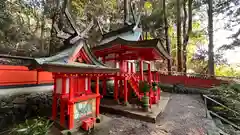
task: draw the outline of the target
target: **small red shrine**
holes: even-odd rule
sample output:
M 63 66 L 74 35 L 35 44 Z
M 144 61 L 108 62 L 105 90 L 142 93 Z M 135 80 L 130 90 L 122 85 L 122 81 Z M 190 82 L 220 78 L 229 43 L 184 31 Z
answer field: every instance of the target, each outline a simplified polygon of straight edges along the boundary
M 136 24 L 128 25 L 122 28 L 103 35 L 101 43 L 97 46 L 92 48 L 93 51 L 96 56 L 101 58 L 103 63 L 112 67 L 116 68 L 120 68 L 120 72 L 113 77 L 114 81 L 114 96 L 115 100 L 119 102 L 119 99 L 122 95 L 124 98 L 124 103 L 128 105 L 129 91 L 131 88 L 137 96 L 140 102 L 143 95 L 139 89 L 139 81 L 143 81 L 143 80 L 147 81 L 151 84 L 159 81 L 159 77 L 158 72 L 152 72 L 151 61 L 160 60 L 170 59 L 169 55 L 163 46 L 162 41 L 158 39 L 146 40 L 142 40 L 142 29 L 138 27 L 137 22 Z M 155 94 L 151 89 L 150 92 L 150 108 L 152 103 L 157 103 L 160 98 L 160 90 L 159 88 Z M 143 66 L 145 62 L 148 67 L 148 71 L 147 76 L 145 76 Z M 103 97 L 106 93 L 106 78 L 103 83 Z M 137 65 L 139 65 L 139 70 L 137 69 Z M 121 86 L 122 84 L 123 81 L 123 90 Z
M 77 29 L 67 8 L 65 10 L 65 14 L 67 18 L 70 23 L 74 33 L 67 33 L 59 30 L 56 23 L 54 27 L 57 32 L 57 36 L 64 39 L 64 47 L 68 47 L 68 48 L 53 56 L 44 58 L 38 58 L 34 60 L 30 66 L 29 64 L 29 69 L 36 69 L 45 71 L 52 72 L 54 80 L 54 85 L 52 107 L 52 115 L 51 119 L 59 124 L 63 127 L 67 129 L 71 129 L 76 128 L 80 126 L 86 130 L 90 130 L 88 129 L 94 126 L 95 120 L 99 120 L 99 107 L 100 103 L 99 82 L 100 78 L 103 78 L 107 76 L 114 76 L 115 73 L 119 72 L 119 68 L 112 68 L 106 66 L 95 57 L 90 49 L 87 44 L 84 35 L 86 33 L 91 29 L 93 23 L 81 33 Z M 91 89 L 91 82 L 95 82 L 95 89 Z M 65 33 L 62 35 L 60 34 Z
M 92 54 L 88 47 L 83 42 L 79 42 L 71 48 L 64 51 L 52 57 L 35 59 L 35 64 L 37 64 L 39 69 L 53 73 L 54 83 L 53 99 L 52 108 L 52 120 L 59 120 L 61 125 L 66 128 L 71 129 L 77 126 L 81 125 L 84 120 L 89 121 L 88 117 L 94 120 L 94 119 L 99 117 L 100 94 L 99 93 L 99 78 L 106 76 L 111 76 L 119 70 L 115 68 L 111 68 L 107 67 L 97 60 Z M 95 89 L 91 89 L 91 82 L 95 80 Z M 59 114 L 58 107 L 58 100 L 60 103 L 60 112 Z

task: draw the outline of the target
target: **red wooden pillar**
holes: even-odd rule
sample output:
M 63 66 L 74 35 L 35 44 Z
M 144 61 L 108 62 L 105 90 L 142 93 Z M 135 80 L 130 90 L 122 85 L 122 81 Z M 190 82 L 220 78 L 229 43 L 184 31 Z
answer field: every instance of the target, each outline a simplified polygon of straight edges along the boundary
M 119 63 L 120 73 L 124 71 L 123 66 L 123 60 L 121 59 L 122 55 L 121 53 L 118 54 L 119 60 L 118 58 Z
M 127 61 L 125 61 L 125 66 L 126 70 L 125 70 L 128 74 L 129 72 L 129 62 Z
M 156 92 L 157 98 L 159 101 L 159 89 L 158 85 L 159 83 L 159 79 L 158 72 L 155 73 L 157 85 L 157 91 Z
M 96 99 L 96 117 L 98 117 L 100 113 L 100 108 L 99 110 L 100 104 L 100 100 L 99 87 L 99 77 L 97 77 L 96 80 L 95 89 L 96 87 L 96 93 L 98 96 Z
M 123 60 L 120 60 L 120 72 L 124 72 L 124 65 Z
M 133 64 L 135 63 L 131 62 L 131 73 L 134 73 Z
M 91 91 L 91 77 L 88 77 L 88 91 Z
M 103 89 L 103 93 L 102 93 L 104 97 L 107 93 L 107 82 L 105 77 L 103 77 L 103 84 L 102 85 Z M 105 56 L 103 56 L 102 59 L 102 60 L 105 65 L 106 61 Z
M 56 79 L 57 79 L 55 74 L 53 74 L 54 84 L 53 94 L 52 105 L 52 120 L 55 120 L 56 119 L 57 111 L 57 100 L 56 87 Z
M 69 129 L 73 129 L 74 127 L 74 103 L 73 102 L 69 102 L 68 106 L 69 110 L 69 122 L 68 120 L 69 124 L 68 122 Z
M 152 82 L 152 78 L 151 67 L 151 63 L 148 63 L 148 80 L 150 84 Z
M 61 98 L 60 105 L 61 103 L 60 108 L 60 123 L 63 127 L 65 124 L 65 104 L 63 98 Z M 66 94 L 66 78 L 64 77 L 62 77 L 62 89 L 61 96 L 62 96 Z
M 69 101 L 72 101 L 74 97 L 74 86 L 72 82 L 73 82 L 73 80 L 72 75 L 69 79 Z
M 72 81 L 73 80 L 72 75 L 69 79 L 69 103 L 68 101 L 69 105 L 68 103 L 69 117 L 69 129 L 72 129 L 74 126 L 74 104 L 73 100 L 74 96 L 74 91 L 73 87 L 74 89 Z
M 127 78 L 124 78 L 124 102 L 127 106 L 128 102 L 128 93 L 127 82 Z
M 117 68 L 117 58 L 116 60 L 117 54 L 114 55 L 114 60 L 115 68 Z
M 148 63 L 148 79 L 150 86 L 153 86 L 152 85 L 152 80 L 151 67 L 151 63 Z M 151 87 L 150 88 L 149 99 L 150 107 L 151 109 L 152 101 L 152 87 Z
M 162 89 L 158 88 L 158 98 L 160 101 L 161 90 Z M 160 73 L 158 73 L 157 77 L 158 75 L 158 83 L 160 83 Z
M 140 69 L 140 79 L 142 82 L 144 78 L 143 75 L 143 60 L 140 60 L 140 65 L 139 63 Z
M 117 77 L 114 77 L 114 98 L 117 102 L 118 100 L 118 81 Z
M 154 75 L 154 81 L 157 82 L 157 72 L 155 72 Z
M 114 98 L 117 102 L 118 100 L 118 86 L 119 88 L 118 83 L 119 82 L 117 77 L 115 77 L 119 74 L 116 73 L 114 79 Z M 115 54 L 115 66 L 117 69 L 117 54 Z M 118 62 L 118 66 L 121 68 L 119 65 L 119 64 Z M 118 56 L 120 56 L 119 53 Z M 121 70 L 120 69 L 120 71 L 121 71 Z

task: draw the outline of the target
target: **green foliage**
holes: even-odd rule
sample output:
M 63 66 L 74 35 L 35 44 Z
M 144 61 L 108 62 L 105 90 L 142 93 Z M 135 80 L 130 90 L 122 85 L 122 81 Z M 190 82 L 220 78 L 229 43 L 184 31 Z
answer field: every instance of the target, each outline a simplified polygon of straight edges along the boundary
M 157 90 L 157 84 L 158 83 L 154 82 L 152 84 L 152 90 L 155 91 Z
M 240 72 L 233 67 L 231 67 L 227 65 L 218 65 L 216 66 L 215 67 L 215 72 L 216 76 L 227 76 L 236 77 L 240 77 Z
M 0 47 L 1 53 L 6 53 L 14 55 L 36 56 L 36 55 L 40 56 L 47 55 L 48 51 L 45 50 L 49 47 L 45 44 L 49 44 L 50 40 L 51 22 L 51 14 L 53 6 L 51 2 L 43 0 L 32 0 L 28 1 L 22 0 L 17 0 L 13 1 L 9 0 L 1 0 L 0 3 Z
M 220 86 L 209 89 L 210 93 L 209 92 L 209 96 L 221 103 L 233 110 L 237 111 L 235 112 L 240 112 L 240 84 L 233 83 L 231 84 L 223 84 Z M 240 121 L 239 119 L 240 115 L 233 112 L 216 104 L 211 103 L 213 104 L 209 105 L 209 108 L 223 117 L 224 117 L 239 125 L 240 125 Z
M 94 1 L 88 0 L 72 0 L 71 6 L 72 10 L 72 15 L 75 20 L 77 25 L 81 31 L 85 29 L 88 25 L 92 19 L 97 19 L 99 24 L 101 28 L 101 30 L 98 27 L 98 25 L 95 25 L 91 30 L 88 35 L 89 37 L 87 41 L 90 46 L 94 46 L 98 44 L 100 40 L 102 35 L 101 31 L 102 30 L 104 34 L 110 31 L 111 30 L 115 30 L 119 28 L 123 25 L 123 19 L 120 25 L 119 22 L 119 18 L 120 20 L 123 15 L 123 13 L 118 13 L 122 11 L 122 10 L 117 7 L 117 1 L 115 0 L 92 0 Z
M 148 1 L 147 0 L 144 4 L 144 8 L 147 9 L 152 9 L 152 3 Z
M 223 98 L 232 98 L 240 102 L 240 84 L 237 84 L 233 83 L 231 84 L 223 84 L 220 86 L 209 89 L 209 92 L 210 90 L 211 94 L 216 95 L 221 95 L 225 97 Z
M 48 120 L 44 119 L 46 118 L 42 118 L 38 117 L 40 118 L 30 120 L 26 120 L 25 123 L 17 125 L 15 126 L 17 127 L 13 128 L 10 134 L 13 135 L 48 135 L 49 130 L 51 127 L 53 123 L 52 123 Z
M 197 73 L 204 73 L 207 71 L 203 69 L 206 69 L 207 63 L 207 62 L 201 59 L 195 59 L 194 57 L 199 46 L 205 45 L 207 42 L 207 38 L 204 33 L 206 32 L 203 30 L 202 29 L 201 22 L 199 21 L 193 21 L 192 27 L 193 25 L 193 30 L 190 36 L 190 39 L 187 48 L 188 53 L 187 54 L 187 68 L 192 70 Z
M 154 87 L 158 85 L 157 84 L 156 82 L 152 82 L 152 86 Z
M 173 85 L 167 84 L 163 84 L 159 83 L 158 86 L 161 90 L 166 92 L 174 90 L 173 89 Z
M 163 84 L 159 83 L 158 86 L 162 91 L 167 92 L 174 93 L 189 94 L 206 94 L 209 92 L 205 89 L 203 89 L 195 88 L 185 87 L 184 85 L 180 84 L 173 84 L 175 85 L 167 84 Z
M 145 93 L 149 92 L 150 90 L 150 86 L 148 82 L 146 81 L 140 81 L 139 83 L 139 87 L 142 92 Z
M 141 21 L 144 32 L 148 32 L 147 39 L 158 38 L 163 36 L 164 35 L 163 32 L 164 32 L 163 28 L 164 24 L 162 8 L 161 8 L 162 6 L 160 1 L 152 1 L 151 4 L 153 6 L 148 6 L 151 8 L 144 8 L 143 11 L 145 11 L 145 15 L 144 13 L 142 17 L 141 16 Z M 144 4 L 148 3 L 150 2 L 147 2 Z M 146 36 L 147 35 L 143 36 L 146 37 Z

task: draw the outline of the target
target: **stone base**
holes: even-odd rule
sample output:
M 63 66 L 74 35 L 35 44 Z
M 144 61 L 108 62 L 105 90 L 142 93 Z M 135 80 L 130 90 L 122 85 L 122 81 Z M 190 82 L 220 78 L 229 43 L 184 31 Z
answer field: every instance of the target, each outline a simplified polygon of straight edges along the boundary
M 129 107 L 130 106 L 129 102 L 124 102 L 123 105 Z
M 144 111 L 140 108 L 134 108 L 131 106 L 117 105 L 112 104 L 108 104 L 106 103 L 111 103 L 111 100 L 107 99 L 105 99 L 110 101 L 107 101 L 101 102 L 100 108 L 101 112 L 117 114 L 122 115 L 126 117 L 132 118 L 134 119 L 138 119 L 149 122 L 155 123 L 157 118 L 164 110 L 169 100 L 169 96 L 171 96 L 167 93 L 162 92 L 160 100 L 158 104 L 153 104 L 149 111 L 147 112 Z

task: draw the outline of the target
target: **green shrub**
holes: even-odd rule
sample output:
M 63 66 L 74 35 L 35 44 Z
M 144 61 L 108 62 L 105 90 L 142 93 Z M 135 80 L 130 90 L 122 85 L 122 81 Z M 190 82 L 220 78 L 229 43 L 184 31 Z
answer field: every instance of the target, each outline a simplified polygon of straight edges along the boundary
M 190 94 L 207 94 L 208 92 L 208 91 L 204 89 L 194 88 L 185 87 L 184 85 L 180 84 L 170 85 L 172 84 L 163 84 L 159 83 L 158 86 L 162 91 L 167 92 L 175 93 Z
M 240 84 L 233 83 L 231 84 L 223 84 L 219 86 L 212 88 L 209 89 L 209 96 L 233 110 L 237 111 L 235 112 L 240 112 Z M 215 112 L 221 116 L 228 119 L 237 124 L 240 125 L 240 121 L 239 118 L 240 118 L 239 114 L 237 114 L 225 108 L 222 108 L 218 105 L 212 102 L 208 104 L 209 109 Z
M 172 92 L 173 88 L 173 85 L 168 84 L 164 84 L 158 83 L 158 86 L 162 91 L 167 92 Z
M 139 83 L 139 87 L 142 93 L 143 92 L 145 94 L 150 91 L 150 86 L 148 82 L 146 81 L 140 81 Z
M 157 90 L 157 84 L 158 83 L 154 82 L 152 84 L 152 90 L 155 91 Z
M 25 123 L 16 125 L 12 130 L 10 134 L 13 135 L 47 135 L 53 123 L 48 120 L 44 118 L 39 117 L 36 119 L 26 120 Z

